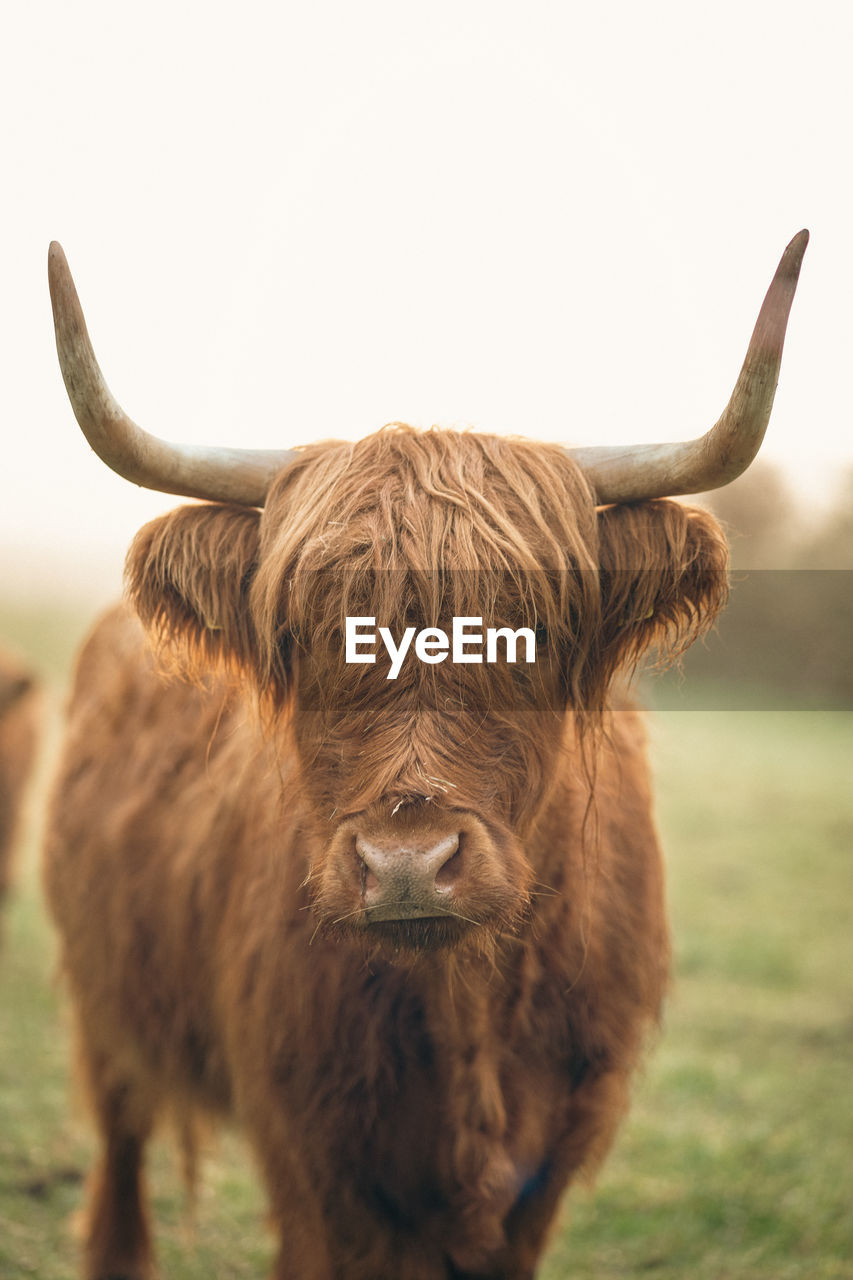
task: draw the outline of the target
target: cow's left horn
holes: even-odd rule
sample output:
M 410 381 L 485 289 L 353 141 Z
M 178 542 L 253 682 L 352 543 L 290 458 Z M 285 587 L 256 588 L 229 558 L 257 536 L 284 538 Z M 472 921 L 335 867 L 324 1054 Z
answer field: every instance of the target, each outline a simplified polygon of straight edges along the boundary
M 110 392 L 95 357 L 74 283 L 62 247 L 55 241 L 50 246 L 48 267 L 58 355 L 65 383 L 76 418 L 91 447 L 110 468 L 137 485 L 171 494 L 255 506 L 263 506 L 270 484 L 278 471 L 296 456 L 294 452 L 218 448 L 169 443 L 142 430 L 125 413 Z
M 726 409 L 711 430 L 698 439 L 676 444 L 577 448 L 566 450 L 585 472 L 600 504 L 635 502 L 655 498 L 708 491 L 731 482 L 747 468 L 759 451 L 770 416 L 779 374 L 786 327 L 809 234 L 807 230 L 800 231 L 786 247 L 761 309 L 742 368 Z

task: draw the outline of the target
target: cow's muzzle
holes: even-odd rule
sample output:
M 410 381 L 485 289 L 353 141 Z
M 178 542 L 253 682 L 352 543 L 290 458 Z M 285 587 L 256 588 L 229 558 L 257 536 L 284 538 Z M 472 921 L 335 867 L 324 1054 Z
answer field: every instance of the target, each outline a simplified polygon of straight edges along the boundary
M 516 836 L 487 822 L 468 809 L 419 805 L 390 807 L 386 802 L 344 819 L 312 867 L 309 882 L 313 908 L 329 936 L 356 935 L 388 952 L 433 950 L 515 929 L 529 908 L 532 871 Z

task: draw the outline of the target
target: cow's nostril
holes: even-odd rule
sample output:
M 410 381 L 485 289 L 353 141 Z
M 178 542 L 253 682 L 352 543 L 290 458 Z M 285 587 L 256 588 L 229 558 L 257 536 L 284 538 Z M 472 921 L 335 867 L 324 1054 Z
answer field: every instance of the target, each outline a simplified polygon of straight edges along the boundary
M 452 889 L 462 870 L 462 858 L 461 841 L 457 840 L 456 847 L 447 859 L 439 868 L 435 876 L 435 889 L 446 891 Z
M 363 895 L 373 891 L 377 889 L 379 882 L 375 873 L 371 868 L 367 860 L 362 856 L 359 849 L 361 864 L 361 887 Z

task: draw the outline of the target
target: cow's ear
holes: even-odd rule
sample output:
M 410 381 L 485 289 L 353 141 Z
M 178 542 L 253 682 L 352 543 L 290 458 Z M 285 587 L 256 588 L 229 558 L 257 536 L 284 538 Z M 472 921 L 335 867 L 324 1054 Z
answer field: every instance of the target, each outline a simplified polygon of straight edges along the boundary
M 256 644 L 248 600 L 249 589 L 258 561 L 260 512 L 254 509 L 227 505 L 203 505 L 183 507 L 142 527 L 132 544 L 126 562 L 127 592 L 144 625 L 158 641 L 196 661 L 220 661 L 228 665 L 249 666 L 254 662 Z
M 665 660 L 675 658 L 710 626 L 727 597 L 728 548 L 717 520 L 704 510 L 664 499 L 636 504 L 604 507 L 598 513 L 602 619 L 599 654 L 610 674 L 618 667 L 634 665 L 644 652 L 653 647 Z

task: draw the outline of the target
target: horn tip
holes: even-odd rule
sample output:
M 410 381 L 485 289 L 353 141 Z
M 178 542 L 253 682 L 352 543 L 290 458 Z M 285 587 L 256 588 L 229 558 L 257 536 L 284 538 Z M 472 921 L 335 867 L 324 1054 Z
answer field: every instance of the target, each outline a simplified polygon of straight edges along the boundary
M 65 276 L 70 274 L 67 259 L 60 243 L 54 240 L 50 242 L 48 257 L 48 269 L 49 279 L 52 289 Z
M 798 274 L 810 237 L 809 229 L 802 229 L 792 239 L 786 248 L 783 258 L 794 274 Z

